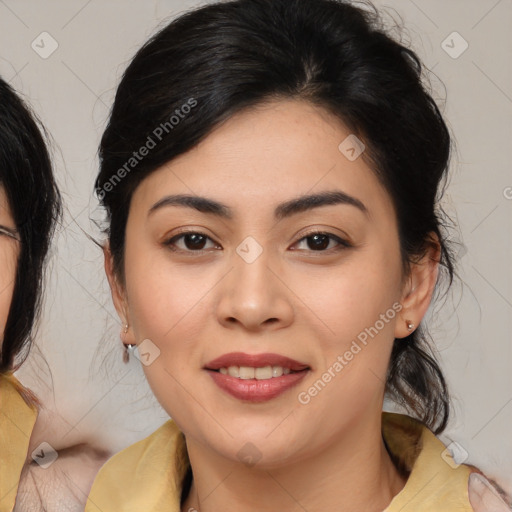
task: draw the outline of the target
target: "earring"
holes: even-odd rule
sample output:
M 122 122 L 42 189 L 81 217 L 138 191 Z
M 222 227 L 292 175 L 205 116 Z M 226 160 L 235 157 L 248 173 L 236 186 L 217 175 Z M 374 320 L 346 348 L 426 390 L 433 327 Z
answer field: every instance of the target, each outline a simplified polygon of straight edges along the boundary
M 406 324 L 408 331 L 412 331 L 414 327 L 414 325 L 410 320 L 406 320 Z
M 130 357 L 130 353 L 133 352 L 133 351 L 136 346 L 135 344 L 128 344 L 124 343 L 124 338 L 128 331 L 129 325 L 126 323 L 124 326 L 121 336 L 122 341 L 124 346 L 123 357 L 123 361 L 125 364 L 129 362 Z
M 123 357 L 123 361 L 125 364 L 129 362 L 130 356 L 131 352 L 132 353 L 136 346 L 135 344 L 125 344 L 124 347 Z

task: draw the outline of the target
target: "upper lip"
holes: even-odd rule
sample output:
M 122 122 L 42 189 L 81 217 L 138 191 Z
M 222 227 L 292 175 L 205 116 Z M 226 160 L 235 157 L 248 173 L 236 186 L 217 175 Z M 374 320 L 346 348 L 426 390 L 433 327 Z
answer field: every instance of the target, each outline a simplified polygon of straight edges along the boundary
M 271 353 L 253 354 L 249 354 L 238 352 L 225 354 L 211 361 L 205 365 L 205 368 L 211 370 L 217 370 L 221 368 L 227 368 L 231 366 L 241 366 L 259 368 L 257 367 L 274 366 L 279 366 L 284 368 L 288 368 L 293 371 L 299 371 L 309 368 L 309 366 L 305 364 L 282 355 Z

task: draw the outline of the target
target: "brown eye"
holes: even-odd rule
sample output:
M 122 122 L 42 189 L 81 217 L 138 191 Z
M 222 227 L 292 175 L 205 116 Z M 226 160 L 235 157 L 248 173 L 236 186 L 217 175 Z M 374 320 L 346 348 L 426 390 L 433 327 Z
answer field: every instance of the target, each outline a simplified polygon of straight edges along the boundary
M 313 250 L 322 250 L 327 249 L 331 240 L 330 237 L 324 234 L 318 234 L 307 237 L 308 242 L 308 247 Z
M 184 243 L 187 249 L 194 250 L 199 250 L 203 249 L 207 241 L 207 237 L 197 233 L 188 234 L 183 236 Z
M 211 239 L 205 234 L 197 232 L 186 232 L 175 236 L 165 242 L 165 245 L 169 247 L 173 250 L 187 252 L 192 252 L 204 250 L 210 248 L 215 248 L 217 247 Z
M 297 242 L 297 246 L 305 243 L 306 247 L 297 247 L 300 249 L 321 252 L 333 249 L 334 250 L 341 250 L 345 248 L 351 247 L 351 244 L 337 236 L 330 233 L 318 232 L 313 232 L 305 236 Z

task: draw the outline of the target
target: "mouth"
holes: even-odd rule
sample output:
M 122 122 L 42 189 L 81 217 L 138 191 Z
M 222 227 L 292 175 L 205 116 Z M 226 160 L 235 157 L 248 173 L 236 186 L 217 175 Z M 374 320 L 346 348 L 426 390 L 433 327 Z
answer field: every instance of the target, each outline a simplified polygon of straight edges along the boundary
M 275 398 L 300 382 L 311 369 L 308 365 L 278 354 L 263 354 L 253 355 L 241 353 L 231 353 L 220 357 L 207 364 L 204 368 L 211 376 L 213 380 L 221 389 L 237 399 L 252 402 L 262 402 Z

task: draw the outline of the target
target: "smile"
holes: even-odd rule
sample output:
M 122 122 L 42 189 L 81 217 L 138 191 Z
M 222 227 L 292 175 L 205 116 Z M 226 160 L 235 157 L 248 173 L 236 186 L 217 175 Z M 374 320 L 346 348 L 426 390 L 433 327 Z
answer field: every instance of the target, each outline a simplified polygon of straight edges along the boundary
M 204 368 L 209 374 L 217 386 L 223 391 L 236 399 L 248 402 L 263 402 L 272 400 L 298 384 L 312 370 L 308 365 L 282 355 L 269 353 L 261 354 L 229 353 L 210 361 Z
M 223 367 L 218 370 L 221 374 L 245 380 L 253 379 L 262 380 L 266 380 L 279 377 L 291 373 L 291 369 L 280 366 L 266 366 L 257 368 L 246 366 L 230 366 L 228 367 Z

